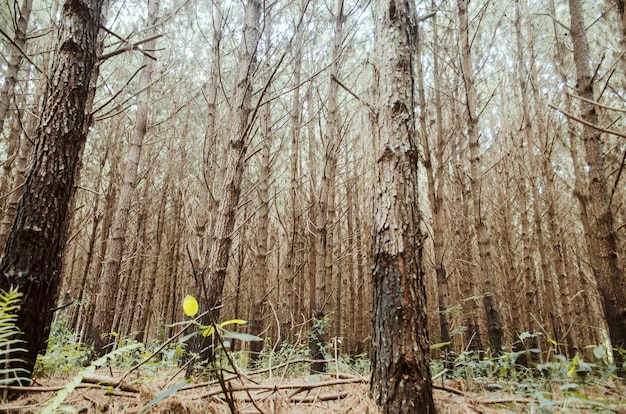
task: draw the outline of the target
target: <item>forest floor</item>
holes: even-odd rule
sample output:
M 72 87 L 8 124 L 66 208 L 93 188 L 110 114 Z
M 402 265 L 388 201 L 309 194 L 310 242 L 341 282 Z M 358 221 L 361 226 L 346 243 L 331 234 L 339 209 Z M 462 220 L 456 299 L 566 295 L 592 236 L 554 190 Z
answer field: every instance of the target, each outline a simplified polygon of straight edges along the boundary
M 93 375 L 86 376 L 64 398 L 55 412 L 94 413 L 199 413 L 228 414 L 232 411 L 219 384 L 198 379 L 184 381 L 181 374 L 174 375 L 170 372 L 138 371 L 127 377 L 121 386 L 116 382 L 124 373 L 101 369 Z M 602 385 L 580 384 L 575 393 L 561 391 L 563 387 L 556 383 L 537 396 L 522 395 L 512 390 L 518 388 L 514 383 L 507 389 L 501 386 L 495 387 L 493 382 L 476 378 L 469 381 L 435 379 L 434 397 L 438 414 L 555 413 L 590 413 L 594 412 L 626 414 L 626 385 L 618 380 L 606 380 Z M 367 377 L 352 374 L 334 373 L 325 375 L 305 375 L 293 378 L 261 378 L 242 375 L 227 377 L 225 383 L 232 397 L 236 412 L 241 414 L 264 413 L 268 414 L 333 413 L 380 413 L 370 396 Z M 72 381 L 72 376 L 54 375 L 39 379 L 30 389 L 8 404 L 0 405 L 0 413 L 40 413 L 50 409 L 52 399 Z

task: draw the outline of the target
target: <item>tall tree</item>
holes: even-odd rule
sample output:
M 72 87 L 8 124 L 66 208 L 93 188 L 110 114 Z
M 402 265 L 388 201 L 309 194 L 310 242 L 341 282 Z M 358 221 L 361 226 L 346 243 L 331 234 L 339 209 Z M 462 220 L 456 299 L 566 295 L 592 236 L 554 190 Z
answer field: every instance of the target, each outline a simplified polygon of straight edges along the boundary
M 483 287 L 483 301 L 487 322 L 487 330 L 491 348 L 493 352 L 500 353 L 503 339 L 503 330 L 500 315 L 495 298 L 495 286 L 493 282 L 494 276 L 489 233 L 483 211 L 484 205 L 481 201 L 482 194 L 481 187 L 482 174 L 480 161 L 480 147 L 478 126 L 479 114 L 477 110 L 476 87 L 473 71 L 469 25 L 468 8 L 469 0 L 458 0 L 458 12 L 460 24 L 461 62 L 465 93 L 465 105 L 467 120 L 467 128 L 466 132 L 469 143 L 470 157 L 470 174 L 471 202 L 474 214 L 474 229 L 476 234 L 480 264 L 480 274 Z
M 441 342 L 451 342 L 449 324 L 446 311 L 449 299 L 448 274 L 445 263 L 445 212 L 443 203 L 444 175 L 443 171 L 444 165 L 443 156 L 446 145 L 443 136 L 443 129 L 441 99 L 441 93 L 439 87 L 439 59 L 437 50 L 433 54 L 433 65 L 435 92 L 436 131 L 434 149 L 431 149 L 428 133 L 426 114 L 425 80 L 422 59 L 422 46 L 421 33 L 418 25 L 418 39 L 416 43 L 416 50 L 418 57 L 415 63 L 416 69 L 418 102 L 420 110 L 419 115 L 419 130 L 423 151 L 423 157 L 428 186 L 428 196 L 432 218 L 433 259 L 437 283 L 437 297 L 440 333 Z M 438 35 L 437 29 L 436 16 L 433 16 L 433 35 L 436 39 Z
M 144 138 L 147 131 L 152 75 L 155 64 L 155 58 L 148 53 L 144 53 L 142 70 L 139 82 L 139 92 L 137 96 L 137 112 L 124 173 L 122 185 L 113 221 L 106 261 L 105 273 L 99 281 L 94 318 L 87 341 L 94 346 L 94 355 L 103 355 L 106 346 L 110 339 L 109 334 L 113 325 L 115 309 L 119 287 L 119 275 L 129 218 L 129 212 L 137 181 L 139 164 Z M 146 24 L 149 38 L 154 36 L 156 29 L 155 25 L 158 13 L 160 0 L 148 0 L 148 19 Z M 146 43 L 146 50 L 154 50 L 156 40 L 152 39 Z
M 6 116 L 11 102 L 14 96 L 15 86 L 18 79 L 18 72 L 24 57 L 26 42 L 27 38 L 26 33 L 32 9 L 32 0 L 24 0 L 21 7 L 17 8 L 18 15 L 15 20 L 15 33 L 7 70 L 2 88 L 0 88 L 0 134 L 2 133 Z
M 58 35 L 57 46 L 38 124 L 35 134 L 34 154 L 24 187 L 24 191 L 0 266 L 0 289 L 6 290 L 16 285 L 24 295 L 18 315 L 17 324 L 24 333 L 25 347 L 28 351 L 24 359 L 25 363 L 14 362 L 10 364 L 21 365 L 31 374 L 38 354 L 44 348 L 49 332 L 60 279 L 61 257 L 66 243 L 69 220 L 69 208 L 75 189 L 74 184 L 86 140 L 85 115 L 92 73 L 97 59 L 97 38 L 108 4 L 106 0 L 69 0 L 63 5 Z
M 253 108 L 252 103 L 252 82 L 257 66 L 257 49 L 260 33 L 261 0 L 248 0 L 245 7 L 242 42 L 233 99 L 232 121 L 233 123 L 224 157 L 222 179 L 219 199 L 212 230 L 212 237 L 206 262 L 201 270 L 200 279 L 208 281 L 203 287 L 203 294 L 207 300 L 207 306 L 212 309 L 220 304 L 224 286 L 229 253 L 232 242 L 232 234 L 235 223 L 236 210 L 240 195 L 246 155 L 250 140 Z
M 617 250 L 617 237 L 614 226 L 614 217 L 611 204 L 612 195 L 608 189 L 604 160 L 601 132 L 589 125 L 598 125 L 598 115 L 594 101 L 593 81 L 594 77 L 591 66 L 591 61 L 585 28 L 582 6 L 580 0 L 569 0 L 571 21 L 570 28 L 577 79 L 577 93 L 583 99 L 580 104 L 581 117 L 584 122 L 582 134 L 587 175 L 586 180 L 586 193 L 578 195 L 584 207 L 582 214 L 587 214 L 590 226 L 589 230 L 591 234 L 585 238 L 593 269 L 604 307 L 604 312 L 612 345 L 626 350 L 626 284 L 623 271 L 619 264 Z
M 421 215 L 418 197 L 418 145 L 416 141 L 414 112 L 415 102 L 413 93 L 414 81 L 412 66 L 415 56 L 416 29 L 417 19 L 414 2 L 410 0 L 377 0 L 376 5 L 376 50 L 378 101 L 374 135 L 377 178 L 374 202 L 373 281 L 374 295 L 372 367 L 371 392 L 384 413 L 435 413 L 428 360 L 428 335 L 426 325 L 426 301 L 422 263 L 422 249 L 423 237 L 420 230 Z
M 343 0 L 338 0 L 335 21 L 335 30 L 331 54 L 330 77 L 331 75 L 327 100 L 328 112 L 326 133 L 323 140 L 324 149 L 322 174 L 320 182 L 315 229 L 316 236 L 315 247 L 315 283 L 313 291 L 314 301 L 311 316 L 318 321 L 322 320 L 326 312 L 324 308 L 326 301 L 328 278 L 333 275 L 333 237 L 331 227 L 334 216 L 335 178 L 340 137 L 337 96 L 338 92 L 338 85 L 334 80 L 338 76 L 339 61 L 343 36 L 344 6 Z M 310 340 L 310 347 L 314 359 L 321 362 L 316 362 L 311 365 L 311 371 L 323 372 L 326 370 L 326 364 L 322 362 L 323 356 L 321 349 L 325 340 L 324 330 L 328 328 L 317 322 L 313 328 L 313 334 Z

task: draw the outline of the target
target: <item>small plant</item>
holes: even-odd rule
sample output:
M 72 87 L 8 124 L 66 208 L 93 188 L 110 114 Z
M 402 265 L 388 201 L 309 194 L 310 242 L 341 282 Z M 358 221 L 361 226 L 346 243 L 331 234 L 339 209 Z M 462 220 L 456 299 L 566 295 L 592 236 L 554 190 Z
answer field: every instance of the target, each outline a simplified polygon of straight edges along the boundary
M 183 310 L 186 315 L 195 319 L 186 322 L 182 322 L 174 325 L 187 324 L 198 327 L 196 331 L 186 336 L 180 341 L 183 342 L 198 334 L 204 337 L 218 336 L 222 339 L 235 339 L 243 341 L 262 341 L 263 339 L 257 336 L 249 334 L 229 331 L 224 328 L 229 325 L 243 325 L 247 323 L 245 320 L 237 319 L 230 320 L 217 324 L 202 325 L 195 317 L 200 309 L 197 300 L 192 295 L 188 295 L 184 298 L 183 305 Z
M 115 360 L 126 353 L 131 352 L 139 346 L 139 344 L 135 342 L 121 347 L 93 361 L 90 365 L 79 372 L 62 390 L 58 391 L 55 397 L 51 399 L 40 413 L 41 414 L 50 414 L 58 412 L 59 410 L 72 412 L 75 411 L 72 407 L 62 405 L 65 400 L 82 381 L 85 376 L 92 374 L 99 368 L 108 364 L 111 360 Z
M 21 333 L 16 324 L 18 318 L 17 313 L 20 307 L 20 302 L 23 295 L 15 288 L 11 288 L 8 292 L 0 291 L 0 385 L 7 385 L 19 382 L 31 382 L 24 374 L 29 375 L 26 369 L 19 367 L 19 364 L 25 362 L 19 356 L 23 353 L 28 352 L 21 346 L 26 342 L 18 337 Z M 2 399 L 6 400 L 6 390 Z
M 53 322 L 48 340 L 48 344 L 46 353 L 38 356 L 33 375 L 35 377 L 41 377 L 51 374 L 71 374 L 82 368 L 87 362 L 89 356 L 87 350 L 79 341 L 78 336 L 69 326 L 67 315 L 62 315 Z

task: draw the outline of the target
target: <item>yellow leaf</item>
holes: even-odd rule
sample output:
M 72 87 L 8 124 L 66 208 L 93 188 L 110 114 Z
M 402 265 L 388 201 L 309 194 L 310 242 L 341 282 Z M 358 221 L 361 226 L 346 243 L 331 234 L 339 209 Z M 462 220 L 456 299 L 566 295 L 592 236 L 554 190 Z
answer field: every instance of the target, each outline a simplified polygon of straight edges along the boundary
M 214 327 L 211 325 L 202 331 L 202 333 L 201 333 L 203 337 L 207 337 L 212 335 L 214 331 Z
M 199 309 L 198 303 L 194 296 L 188 295 L 184 298 L 183 305 L 183 307 L 184 313 L 188 316 L 192 317 L 196 315 Z
M 238 319 L 232 319 L 234 320 L 229 320 L 222 323 L 219 325 L 221 329 L 222 328 L 225 326 L 233 324 L 237 324 L 242 325 L 248 323 L 244 320 Z
M 576 354 L 572 361 L 570 366 L 567 372 L 567 376 L 575 378 L 579 377 L 577 371 L 580 365 L 580 359 L 578 354 Z

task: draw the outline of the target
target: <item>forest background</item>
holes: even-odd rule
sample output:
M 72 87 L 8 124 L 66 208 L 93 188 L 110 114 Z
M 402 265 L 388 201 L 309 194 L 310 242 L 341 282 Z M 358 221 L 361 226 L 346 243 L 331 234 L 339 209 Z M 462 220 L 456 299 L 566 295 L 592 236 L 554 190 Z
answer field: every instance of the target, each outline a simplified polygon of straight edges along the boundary
M 334 338 L 343 353 L 367 353 L 372 335 L 372 250 L 375 153 L 372 144 L 376 73 L 373 44 L 374 24 L 369 2 L 278 1 L 261 4 L 258 42 L 245 37 L 244 7 L 236 1 L 114 1 L 108 14 L 91 114 L 93 120 L 83 156 L 64 254 L 59 302 L 71 328 L 87 341 L 112 341 L 98 330 L 144 341 L 163 340 L 173 334 L 169 324 L 182 320 L 181 301 L 190 293 L 220 306 L 220 319 L 248 319 L 250 333 L 292 342 L 310 328 L 313 316 L 321 320 L 326 340 Z M 587 66 L 576 60 L 569 2 L 520 0 L 475 2 L 418 2 L 418 34 L 415 85 L 424 261 L 430 343 L 450 343 L 446 350 L 498 349 L 518 341 L 520 332 L 541 332 L 542 349 L 554 346 L 570 357 L 590 343 L 625 347 L 623 254 L 626 214 L 623 170 L 626 158 L 624 127 L 626 71 L 626 24 L 623 1 L 581 2 L 588 52 Z M 60 14 L 59 2 L 8 2 L 0 10 L 2 32 L 0 109 L 2 158 L 0 244 L 6 243 L 20 198 Z M 239 144 L 248 150 L 233 163 L 228 151 Z M 239 88 L 241 76 L 250 78 L 248 91 Z M 240 111 L 242 99 L 248 99 L 244 122 Z M 233 170 L 241 173 L 240 181 L 232 179 Z

